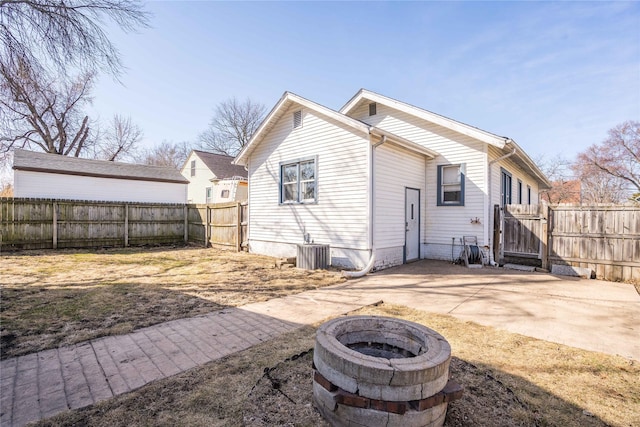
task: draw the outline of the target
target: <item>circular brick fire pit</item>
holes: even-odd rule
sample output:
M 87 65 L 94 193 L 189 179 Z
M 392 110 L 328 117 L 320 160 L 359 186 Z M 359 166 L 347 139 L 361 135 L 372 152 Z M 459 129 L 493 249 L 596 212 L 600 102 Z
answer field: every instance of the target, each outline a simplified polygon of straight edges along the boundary
M 463 388 L 449 380 L 450 347 L 446 339 L 436 332 L 422 325 L 393 318 L 373 316 L 352 316 L 334 319 L 323 324 L 317 331 L 314 353 L 314 374 L 313 391 L 315 404 L 324 418 L 334 426 L 361 425 L 371 427 L 379 425 L 390 426 L 442 426 L 446 415 L 447 403 L 461 397 Z

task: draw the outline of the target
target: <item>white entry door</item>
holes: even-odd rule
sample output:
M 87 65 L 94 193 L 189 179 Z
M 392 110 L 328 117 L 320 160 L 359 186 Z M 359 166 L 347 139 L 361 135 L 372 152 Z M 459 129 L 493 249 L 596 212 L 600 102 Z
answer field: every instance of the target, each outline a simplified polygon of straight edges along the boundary
M 405 262 L 416 260 L 420 257 L 420 202 L 420 193 L 419 189 L 405 188 L 405 228 L 406 232 L 405 239 Z

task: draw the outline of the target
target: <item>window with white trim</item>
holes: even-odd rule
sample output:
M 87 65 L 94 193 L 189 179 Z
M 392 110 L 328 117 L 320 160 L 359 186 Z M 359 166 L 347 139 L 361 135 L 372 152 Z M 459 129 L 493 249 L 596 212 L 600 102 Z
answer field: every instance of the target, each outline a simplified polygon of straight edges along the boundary
M 206 187 L 206 203 L 211 203 L 212 201 L 212 187 Z
M 440 206 L 464 206 L 464 188 L 465 164 L 455 164 L 453 165 L 439 165 L 438 167 L 437 186 L 438 184 L 437 205 Z
M 377 114 L 377 104 L 375 103 L 370 103 L 369 106 L 369 116 L 373 116 Z
M 193 159 L 190 163 L 190 176 L 193 177 L 196 175 L 196 161 L 194 160 Z
M 280 182 L 280 203 L 312 203 L 316 201 L 317 197 L 317 182 L 316 159 L 306 159 L 294 162 L 281 164 L 280 169 L 280 173 L 281 177 Z
M 528 204 L 531 205 L 531 188 L 528 184 L 527 186 L 527 196 Z

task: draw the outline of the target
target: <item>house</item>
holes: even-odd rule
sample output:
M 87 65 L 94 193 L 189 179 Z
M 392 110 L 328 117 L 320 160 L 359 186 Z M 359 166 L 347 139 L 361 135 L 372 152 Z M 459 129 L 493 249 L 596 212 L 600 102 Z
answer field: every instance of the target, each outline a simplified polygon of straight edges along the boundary
M 44 198 L 82 200 L 139 202 L 166 203 L 185 203 L 188 181 L 176 170 L 172 168 L 87 159 L 15 149 L 14 154 L 14 196 L 26 198 Z
M 182 176 L 189 180 L 187 203 L 221 203 L 235 201 L 246 201 L 248 192 L 247 171 L 243 166 L 232 164 L 234 157 L 197 150 L 192 150 L 181 170 Z
M 491 252 L 493 233 L 493 208 L 494 204 L 537 203 L 539 191 L 550 186 L 548 180 L 530 158 L 512 139 L 495 135 L 426 110 L 362 89 L 338 112 L 289 92 L 284 94 L 234 161 L 249 168 L 249 216 L 248 239 L 250 251 L 275 256 L 295 256 L 298 244 L 309 242 L 331 245 L 331 265 L 352 268 L 383 268 L 423 258 L 450 260 L 460 253 L 460 241 L 465 236 L 474 236 L 485 253 Z

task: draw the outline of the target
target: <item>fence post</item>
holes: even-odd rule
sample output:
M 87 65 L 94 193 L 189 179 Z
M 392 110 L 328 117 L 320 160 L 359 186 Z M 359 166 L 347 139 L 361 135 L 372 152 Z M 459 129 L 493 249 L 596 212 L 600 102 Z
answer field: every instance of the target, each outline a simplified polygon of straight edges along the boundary
M 188 205 L 185 204 L 184 207 L 184 244 L 188 243 L 189 239 L 189 232 L 188 234 L 189 228 L 188 230 L 189 225 L 188 210 Z
M 549 206 L 545 203 L 540 205 L 541 212 L 540 237 L 540 250 L 541 266 L 543 270 L 548 270 L 548 242 L 549 238 L 548 233 L 549 231 L 548 222 L 550 218 L 549 212 L 550 210 Z
M 129 211 L 128 206 L 130 206 L 126 203 L 124 204 L 125 212 L 124 233 L 124 247 L 128 247 L 129 245 L 129 238 L 128 234 L 129 224 Z
M 209 205 L 207 204 L 205 208 L 205 238 L 204 247 L 207 248 L 209 244 L 210 236 L 210 213 L 211 211 Z
M 241 252 L 241 243 L 242 245 L 241 237 L 242 217 L 241 219 L 242 213 L 242 207 L 241 202 L 237 202 L 237 208 L 236 229 L 236 248 L 237 252 Z
M 57 234 L 57 217 L 58 203 L 54 201 L 53 204 L 53 210 L 52 215 L 53 219 L 52 230 L 52 243 L 53 249 L 57 249 L 57 243 L 58 238 Z

